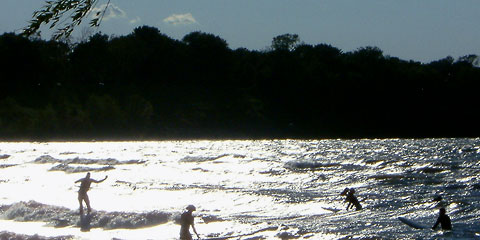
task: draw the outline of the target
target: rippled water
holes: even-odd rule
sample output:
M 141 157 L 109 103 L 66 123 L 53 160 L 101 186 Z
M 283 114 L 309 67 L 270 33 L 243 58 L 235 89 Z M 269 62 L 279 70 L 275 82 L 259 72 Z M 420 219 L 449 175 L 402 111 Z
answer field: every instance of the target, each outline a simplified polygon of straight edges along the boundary
M 203 238 L 223 239 L 244 234 L 243 239 L 420 239 L 453 238 L 480 239 L 480 178 L 480 139 L 424 139 L 418 140 L 387 139 L 383 140 L 299 140 L 112 142 L 0 143 L 0 231 L 30 235 L 38 234 L 45 237 L 70 236 L 80 239 L 176 239 L 180 228 L 176 223 L 179 215 L 187 204 L 198 206 L 195 215 L 196 228 Z M 106 175 L 110 176 L 104 183 L 92 184 L 89 194 L 94 212 L 89 232 L 80 232 L 76 180 L 85 176 L 86 172 L 91 172 L 94 179 L 101 179 Z M 416 230 L 398 221 L 400 215 L 426 225 L 432 226 L 442 205 L 453 222 L 453 231 Z M 347 187 L 355 189 L 364 209 L 360 211 L 347 211 L 343 196 L 338 195 Z M 440 195 L 444 200 L 437 202 L 432 200 Z

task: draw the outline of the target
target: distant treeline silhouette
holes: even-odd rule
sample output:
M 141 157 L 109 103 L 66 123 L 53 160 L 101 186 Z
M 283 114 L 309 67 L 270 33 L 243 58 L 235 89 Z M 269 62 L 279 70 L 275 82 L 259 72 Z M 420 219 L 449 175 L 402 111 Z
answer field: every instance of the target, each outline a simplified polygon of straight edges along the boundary
M 197 138 L 368 138 L 399 137 L 467 137 L 480 136 L 480 129 L 477 117 L 479 103 L 480 75 L 477 55 L 471 55 L 455 59 L 448 57 L 427 64 L 384 55 L 378 47 L 364 47 L 351 52 L 344 52 L 328 44 L 311 45 L 299 43 L 298 35 L 286 34 L 274 38 L 270 49 L 261 51 L 244 49 L 230 49 L 226 41 L 215 35 L 194 31 L 180 40 L 172 39 L 153 27 L 144 26 L 135 29 L 130 35 L 113 37 L 101 34 L 93 35 L 86 41 L 73 44 L 24 37 L 13 33 L 5 33 L 0 36 L 0 138 L 7 140 L 126 139 Z

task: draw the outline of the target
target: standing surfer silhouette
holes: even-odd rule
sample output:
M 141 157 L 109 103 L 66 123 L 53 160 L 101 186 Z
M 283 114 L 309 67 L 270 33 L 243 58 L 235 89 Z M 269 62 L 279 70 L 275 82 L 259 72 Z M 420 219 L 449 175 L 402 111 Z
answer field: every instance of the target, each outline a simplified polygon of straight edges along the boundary
M 83 200 L 86 204 L 87 208 L 87 213 L 90 214 L 91 210 L 90 201 L 87 193 L 90 188 L 90 186 L 92 182 L 96 183 L 100 183 L 106 180 L 108 176 L 105 176 L 105 178 L 101 180 L 97 180 L 93 179 L 90 178 L 90 173 L 89 171 L 85 177 L 74 182 L 76 183 L 81 182 L 80 188 L 78 192 L 78 197 L 80 212 L 81 216 L 83 213 Z
M 432 229 L 436 230 L 435 229 L 440 223 L 443 230 L 452 230 L 452 226 L 450 217 L 446 214 L 446 212 L 445 208 L 440 208 L 439 212 L 439 216 L 436 222 L 432 228 Z
M 180 221 L 181 226 L 180 235 L 180 240 L 191 240 L 193 239 L 191 234 L 189 230 L 190 226 L 191 226 L 198 239 L 200 239 L 200 237 L 197 232 L 194 226 L 194 218 L 192 214 L 196 209 L 194 205 L 190 205 L 186 207 L 187 212 L 182 213 Z

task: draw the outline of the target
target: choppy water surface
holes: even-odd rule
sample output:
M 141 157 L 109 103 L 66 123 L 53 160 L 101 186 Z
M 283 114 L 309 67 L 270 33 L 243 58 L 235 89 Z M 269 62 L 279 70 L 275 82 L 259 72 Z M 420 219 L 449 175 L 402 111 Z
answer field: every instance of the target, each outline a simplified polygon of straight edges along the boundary
M 68 236 L 77 239 L 176 239 L 180 228 L 176 223 L 179 215 L 187 204 L 198 206 L 195 214 L 196 228 L 203 238 L 223 239 L 227 237 L 245 235 L 241 239 L 392 239 L 480 238 L 480 163 L 480 139 L 427 139 L 417 140 L 388 139 L 384 140 L 303 140 L 114 142 L 0 143 L 0 230 L 4 235 L 23 234 L 49 237 Z M 90 232 L 80 232 L 77 195 L 78 185 L 73 182 L 85 176 L 86 172 L 91 172 L 94 179 L 101 179 L 106 175 L 110 176 L 105 182 L 92 185 L 89 195 L 94 210 Z M 448 232 L 412 229 L 398 220 L 399 215 L 426 225 L 432 226 L 442 205 L 453 220 L 454 231 Z M 364 208 L 360 211 L 346 211 L 344 198 L 338 194 L 346 187 L 354 187 Z M 444 197 L 441 202 L 432 201 L 438 195 Z

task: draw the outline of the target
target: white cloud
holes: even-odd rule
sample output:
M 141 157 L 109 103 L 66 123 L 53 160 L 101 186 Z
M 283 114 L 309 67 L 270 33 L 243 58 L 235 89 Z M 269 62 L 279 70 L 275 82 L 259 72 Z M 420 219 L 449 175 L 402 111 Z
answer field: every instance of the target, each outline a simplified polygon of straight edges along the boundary
M 163 18 L 163 22 L 174 25 L 186 25 L 193 24 L 197 23 L 197 22 L 190 12 L 185 14 L 174 14 L 164 19 Z
M 124 18 L 127 16 L 126 12 L 114 4 L 112 3 L 110 3 L 107 8 L 103 17 L 103 21 L 107 21 L 111 19 L 120 18 Z M 100 6 L 92 9 L 91 11 L 93 14 L 93 16 L 96 16 L 98 14 L 103 14 L 103 12 L 107 6 L 107 4 L 104 4 Z
M 136 18 L 130 20 L 129 23 L 132 24 L 136 24 L 141 22 L 141 18 L 137 16 Z

